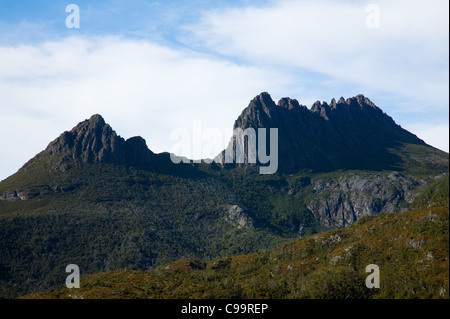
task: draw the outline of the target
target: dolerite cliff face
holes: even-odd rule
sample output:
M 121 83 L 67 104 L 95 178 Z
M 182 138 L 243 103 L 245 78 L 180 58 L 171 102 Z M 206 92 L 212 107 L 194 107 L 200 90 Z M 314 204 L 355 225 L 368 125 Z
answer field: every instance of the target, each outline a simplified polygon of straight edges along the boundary
M 57 139 L 50 143 L 42 155 L 55 155 L 61 159 L 61 164 L 65 162 L 69 159 L 79 159 L 86 163 L 104 163 L 125 164 L 127 161 L 125 149 L 126 141 L 115 133 L 99 114 L 95 114 L 88 120 L 81 122 L 75 127 L 71 131 L 67 131 L 61 134 Z M 59 167 L 64 170 L 70 167 L 63 165 Z
M 294 99 L 282 98 L 276 105 L 268 93 L 264 92 L 252 99 L 249 105 L 241 114 L 234 124 L 234 128 L 277 128 L 278 132 L 278 144 L 279 164 L 278 171 L 284 173 L 294 173 L 302 169 L 311 169 L 317 171 L 331 171 L 339 169 L 367 169 L 371 170 L 396 169 L 402 164 L 403 160 L 399 155 L 389 151 L 405 144 L 426 145 L 423 141 L 413 134 L 403 129 L 379 108 L 367 98 L 362 95 L 347 99 L 341 98 L 337 101 L 333 99 L 330 103 L 316 101 L 310 109 L 300 104 Z M 230 142 L 227 152 L 231 152 L 233 146 Z
M 63 133 L 56 139 L 49 144 L 47 148 L 33 159 L 30 162 L 45 158 L 49 158 L 49 164 L 53 170 L 65 171 L 69 169 L 78 162 L 85 163 L 106 163 L 144 168 L 158 168 L 162 165 L 171 165 L 170 159 L 168 153 L 154 154 L 147 146 L 145 139 L 139 136 L 133 137 L 126 140 L 118 135 L 104 120 L 101 115 L 95 114 L 87 120 L 81 122 L 71 130 Z M 27 164 L 23 167 L 27 169 Z
M 133 137 L 126 140 L 120 136 L 106 123 L 101 115 L 96 114 L 78 124 L 72 130 L 64 132 L 47 146 L 47 148 L 28 161 L 19 171 L 20 175 L 27 176 L 26 186 L 22 185 L 0 192 L 0 200 L 10 201 L 31 199 L 54 193 L 62 193 L 73 191 L 78 185 L 61 185 L 51 179 L 61 173 L 66 172 L 74 168 L 81 169 L 93 164 L 110 164 L 172 174 L 185 174 L 192 171 L 193 167 L 188 165 L 180 166 L 172 163 L 169 153 L 163 153 L 155 154 L 148 148 L 145 139 L 139 136 Z
M 312 183 L 314 196 L 306 206 L 318 216 L 318 220 L 321 225 L 325 227 L 339 226 L 344 227 L 352 224 L 362 217 L 375 215 L 385 213 L 402 212 L 407 210 L 407 204 L 412 202 L 417 190 L 418 186 L 426 181 L 417 180 L 413 178 L 404 176 L 395 172 L 383 175 L 375 173 L 354 172 L 352 173 L 344 174 L 338 178 L 326 181 L 321 179 L 316 180 Z
M 278 128 L 278 173 L 293 174 L 300 172 L 325 174 L 332 173 L 324 178 L 319 177 L 311 181 L 313 196 L 307 196 L 306 206 L 316 216 L 319 223 L 324 227 L 347 226 L 364 216 L 392 212 L 400 212 L 406 210 L 416 194 L 417 188 L 428 183 L 431 179 L 423 179 L 403 172 L 428 172 L 435 176 L 448 171 L 448 154 L 430 146 L 413 134 L 402 128 L 390 117 L 365 96 L 359 95 L 348 99 L 340 98 L 337 102 L 333 98 L 330 103 L 316 101 L 310 109 L 291 98 L 283 98 L 276 104 L 268 93 L 263 92 L 251 100 L 248 106 L 235 121 L 234 129 L 254 128 L 257 135 L 259 128 Z M 227 149 L 219 155 L 224 163 L 225 154 L 236 154 L 237 138 L 233 137 Z M 289 195 L 295 195 L 297 191 L 308 185 L 303 185 L 287 191 Z M 225 167 L 246 166 L 250 163 L 221 164 Z M 291 229 L 302 229 L 302 224 L 292 222 Z M 269 130 L 266 130 L 266 145 L 270 144 L 268 140 Z M 254 166 L 266 164 L 257 162 Z M 244 144 L 248 147 L 248 140 Z

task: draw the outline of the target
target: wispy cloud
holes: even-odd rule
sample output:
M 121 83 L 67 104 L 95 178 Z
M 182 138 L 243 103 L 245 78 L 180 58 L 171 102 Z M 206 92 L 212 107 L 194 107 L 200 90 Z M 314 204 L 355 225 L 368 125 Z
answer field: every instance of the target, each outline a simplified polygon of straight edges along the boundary
M 281 1 L 265 7 L 250 7 L 207 11 L 203 16 L 200 22 L 188 28 L 191 34 L 186 41 L 197 41 L 197 45 L 206 47 L 221 54 L 244 59 L 258 65 L 271 64 L 309 70 L 329 76 L 334 79 L 358 84 L 372 90 L 391 92 L 416 100 L 434 104 L 438 103 L 441 108 L 447 107 L 448 93 L 448 10 L 449 2 L 444 0 L 424 1 L 373 1 L 379 10 L 379 28 L 370 28 L 365 24 L 370 12 L 365 11 L 369 2 L 341 1 L 310 1 Z
M 156 152 L 168 151 L 174 142 L 169 140 L 171 131 L 178 127 L 191 128 L 195 119 L 201 121 L 204 125 L 222 130 L 229 128 L 230 132 L 235 119 L 253 96 L 267 89 L 285 86 L 284 78 L 274 79 L 272 72 L 248 66 L 241 66 L 187 50 L 175 50 L 146 41 L 125 39 L 118 37 L 108 37 L 88 38 L 72 37 L 58 41 L 51 41 L 40 44 L 14 47 L 0 47 L 0 95 L 2 99 L 0 106 L 0 135 L 7 136 L 2 143 L 1 165 L 3 177 L 14 172 L 29 158 L 41 150 L 64 130 L 70 129 L 78 122 L 98 112 L 124 137 L 139 135 L 143 136 L 152 150 Z M 208 156 L 215 156 L 225 145 L 220 145 Z M 22 154 L 23 162 L 17 161 L 18 154 Z
M 316 1 L 218 1 L 170 2 L 138 1 L 131 4 L 122 0 L 91 2 L 80 0 L 81 28 L 75 31 L 64 28 L 66 2 L 60 1 L 55 5 L 42 1 L 24 11 L 15 7 L 11 15 L 4 16 L 5 10 L 0 13 L 0 133 L 2 140 L 0 159 L 0 180 L 13 173 L 63 131 L 95 113 L 100 113 L 124 137 L 143 135 L 152 151 L 167 151 L 171 149 L 170 131 L 179 127 L 191 129 L 194 120 L 218 129 L 231 128 L 235 119 L 253 96 L 267 90 L 274 99 L 290 96 L 309 106 L 317 99 L 329 101 L 333 97 L 348 97 L 361 93 L 365 94 L 398 122 L 430 144 L 448 151 L 448 86 L 449 64 L 448 1 L 384 0 L 367 2 L 322 0 Z M 379 7 L 380 28 L 368 28 L 366 7 L 370 2 Z M 225 146 L 225 142 L 210 151 L 212 157 Z M 4 1 L 0 9 L 8 8 Z

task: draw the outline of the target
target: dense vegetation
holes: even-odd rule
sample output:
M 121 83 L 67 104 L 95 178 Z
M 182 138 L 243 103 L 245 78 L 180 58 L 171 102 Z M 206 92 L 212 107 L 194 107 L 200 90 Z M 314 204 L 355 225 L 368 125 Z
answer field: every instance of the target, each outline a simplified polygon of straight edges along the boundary
M 2 297 L 11 298 L 31 292 L 45 290 L 64 282 L 66 265 L 76 263 L 84 275 L 119 270 L 120 276 L 138 274 L 134 272 L 121 273 L 120 270 L 150 270 L 183 257 L 187 260 L 204 260 L 198 263 L 206 266 L 198 270 L 202 273 L 210 268 L 208 260 L 221 256 L 228 260 L 233 256 L 271 249 L 289 240 L 326 230 L 317 223 L 316 216 L 306 208 L 305 202 L 312 194 L 311 181 L 317 178 L 333 180 L 344 172 L 337 172 L 319 175 L 306 172 L 293 175 L 260 175 L 251 170 L 214 170 L 201 166 L 192 173 L 182 176 L 164 174 L 112 164 L 83 164 L 68 171 L 51 175 L 35 176 L 21 172 L 1 183 L 0 191 L 19 185 L 24 189 L 41 191 L 49 185 L 58 185 L 57 190 L 28 200 L 0 201 L 0 293 Z M 317 287 L 323 284 L 323 292 L 316 297 L 325 297 L 325 285 L 338 285 L 328 280 L 344 281 L 350 278 L 358 282 L 364 275 L 359 268 L 377 253 L 387 258 L 384 250 L 365 256 L 356 256 L 359 264 L 335 269 L 319 263 L 304 274 L 309 279 L 294 276 L 283 284 L 290 286 L 296 279 Z M 212 278 L 224 276 L 227 297 L 230 282 L 238 297 L 311 297 L 309 288 L 281 291 L 279 282 L 256 276 L 255 282 L 236 285 L 226 274 L 213 272 Z M 448 184 L 448 175 L 423 188 L 416 201 L 417 206 L 439 199 L 442 205 L 442 197 Z M 298 253 L 308 259 L 325 261 L 336 252 L 326 245 L 312 245 L 310 237 L 300 243 L 309 243 Z M 246 214 L 253 222 L 253 227 L 241 228 L 226 220 L 226 207 L 231 204 L 238 204 L 246 209 Z M 283 272 L 284 262 L 274 261 L 262 267 L 269 253 L 261 253 L 258 260 L 244 266 L 273 272 L 272 266 Z M 267 295 L 241 288 L 269 284 L 276 290 L 268 289 Z M 201 282 L 205 296 L 216 296 L 215 290 Z M 296 230 L 299 224 L 307 225 L 301 234 Z M 167 297 L 167 291 L 158 295 L 144 295 L 148 297 Z M 175 281 L 168 291 L 178 291 L 174 287 L 182 283 Z M 161 275 L 161 270 L 149 274 L 149 276 Z M 367 290 L 363 288 L 361 297 L 366 297 Z M 408 248 L 404 253 L 417 252 Z M 216 280 L 210 279 L 210 284 L 215 285 Z M 414 254 L 410 258 L 416 258 L 421 254 Z M 246 261 L 249 256 L 238 257 Z M 310 270 L 320 266 L 318 272 Z M 337 273 L 327 277 L 327 272 Z M 294 258 L 288 262 L 295 264 Z M 230 269 L 230 275 L 236 270 Z M 41 172 L 46 170 L 29 170 Z
M 145 270 L 181 257 L 210 258 L 227 255 L 247 253 L 279 244 L 282 239 L 263 229 L 240 229 L 224 220 L 227 205 L 236 203 L 236 197 L 221 183 L 210 178 L 186 178 L 157 174 L 146 171 L 129 170 L 120 166 L 100 164 L 86 167 L 75 174 L 59 175 L 60 183 L 73 190 L 62 193 L 52 193 L 27 200 L 0 201 L 0 294 L 4 297 L 12 297 L 31 291 L 50 287 L 65 277 L 65 265 L 76 262 L 86 274 L 115 269 L 138 269 Z
M 115 271 L 81 277 L 81 289 L 58 289 L 26 296 L 26 298 L 449 298 L 449 214 L 448 207 L 433 207 L 397 214 L 388 214 L 364 218 L 348 228 L 329 231 L 295 240 L 275 249 L 246 255 L 222 257 L 207 261 L 188 258 L 184 258 L 149 271 Z M 377 264 L 380 270 L 380 288 L 367 289 L 365 282 L 368 273 L 364 270 L 368 264 Z
M 449 174 L 443 176 L 428 184 L 424 185 L 412 203 L 411 207 L 416 208 L 425 207 L 423 206 L 432 205 L 436 206 L 443 205 L 449 205 Z
M 148 149 L 144 139 L 136 137 L 125 140 L 119 137 L 100 115 L 95 115 L 59 137 L 12 176 L 0 182 L 0 298 L 11 298 L 56 287 L 65 281 L 67 264 L 78 264 L 85 279 L 84 288 L 100 288 L 103 281 L 112 288 L 117 281 L 120 297 L 254 297 L 307 298 L 392 296 L 399 297 L 433 297 L 448 296 L 448 276 L 442 275 L 442 269 L 448 269 L 448 232 L 448 160 L 448 154 L 430 147 L 420 141 L 415 144 L 391 144 L 393 150 L 382 148 L 396 158 L 395 171 L 368 166 L 362 171 L 339 165 L 340 170 L 293 170 L 302 166 L 287 143 L 284 154 L 294 166 L 285 174 L 259 175 L 256 167 L 247 165 L 224 167 L 214 164 L 173 164 L 167 153 L 155 154 Z M 378 263 L 391 283 L 395 283 L 403 292 L 386 288 L 376 293 L 361 286 L 366 263 Z M 305 151 L 305 160 L 312 165 L 324 154 L 335 164 L 325 141 L 311 158 Z M 408 207 L 420 210 L 404 215 L 385 215 L 372 220 L 368 217 L 352 228 L 342 229 L 364 216 L 405 211 Z M 310 149 L 294 143 L 309 140 L 300 134 L 291 140 L 302 152 Z M 352 155 L 335 143 L 342 161 Z M 311 133 L 320 140 L 324 139 L 320 130 L 310 127 Z M 140 295 L 129 286 L 134 275 Z M 425 218 L 423 207 L 430 210 L 430 221 Z M 410 282 L 405 279 L 411 274 L 419 280 Z M 99 297 L 112 296 L 107 288 Z M 390 139 L 388 128 L 382 139 Z M 410 139 L 417 140 L 409 133 L 402 132 Z M 366 225 L 381 228 L 379 233 Z M 293 131 L 299 126 L 291 121 Z M 370 165 L 370 155 L 363 160 Z M 351 147 L 358 150 L 360 141 Z M 414 227 L 404 223 L 403 216 Z M 124 293 L 123 284 L 131 293 Z M 329 122 L 320 121 L 330 129 Z M 372 123 L 378 133 L 380 127 Z M 366 131 L 365 138 L 373 137 Z

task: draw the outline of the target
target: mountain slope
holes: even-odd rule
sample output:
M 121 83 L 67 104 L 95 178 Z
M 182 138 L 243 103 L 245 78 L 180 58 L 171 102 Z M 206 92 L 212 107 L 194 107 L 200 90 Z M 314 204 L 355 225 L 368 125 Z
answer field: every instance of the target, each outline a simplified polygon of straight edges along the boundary
M 244 210 L 237 216 L 229 209 L 236 204 L 236 198 L 224 185 L 210 178 L 190 179 L 152 173 L 104 164 L 96 164 L 92 167 L 77 171 L 79 180 L 75 180 L 77 187 L 73 190 L 41 196 L 28 200 L 0 201 L 0 284 L 3 296 L 13 297 L 20 293 L 51 287 L 65 277 L 64 266 L 75 262 L 86 273 L 95 273 L 115 269 L 149 269 L 163 263 L 185 256 L 200 258 L 212 258 L 217 256 L 248 252 L 270 247 L 280 242 L 280 238 L 267 231 L 254 228 Z M 248 227 L 241 227 L 242 221 L 248 220 Z
M 440 172 L 448 170 L 448 154 L 438 150 L 426 144 L 415 135 L 403 129 L 389 116 L 367 98 L 361 95 L 347 99 L 332 100 L 330 104 L 315 102 L 310 109 L 300 104 L 294 99 L 282 98 L 276 105 L 268 93 L 263 92 L 252 100 L 235 122 L 234 129 L 239 128 L 243 130 L 250 128 L 278 128 L 279 173 L 295 173 L 300 170 L 309 169 L 315 171 L 333 171 L 339 169 L 390 170 L 412 170 L 416 171 L 425 170 L 436 170 Z M 232 140 L 225 153 L 235 153 L 236 143 Z M 222 156 L 224 162 L 224 152 Z
M 294 100 L 283 99 L 278 106 L 270 104 L 268 93 L 255 98 L 236 122 L 244 127 L 251 122 L 268 127 L 280 126 L 280 137 L 280 172 L 261 176 L 253 166 L 243 165 L 173 164 L 168 153 L 154 154 L 141 136 L 124 140 L 98 114 L 81 122 L 71 130 L 63 133 L 13 175 L 0 183 L 0 297 L 10 297 L 49 288 L 65 280 L 65 265 L 77 263 L 85 275 L 120 269 L 148 270 L 183 257 L 206 259 L 254 252 L 272 248 L 288 240 L 320 232 L 335 227 L 347 227 L 365 216 L 405 211 L 411 206 L 420 190 L 448 170 L 448 154 L 432 148 L 398 126 L 378 109 L 361 97 L 338 103 L 328 111 L 309 110 L 298 105 Z M 387 163 L 372 156 L 373 166 L 369 163 L 371 147 L 364 149 L 357 161 L 366 164 L 353 166 L 352 161 L 341 170 L 334 170 L 349 159 L 345 147 L 353 157 L 358 147 L 364 148 L 364 142 L 357 139 L 373 132 L 374 127 L 367 131 L 373 114 L 374 126 L 383 121 L 376 138 L 377 151 L 397 153 L 396 161 Z M 344 123 L 350 115 L 354 118 L 353 123 L 362 122 L 353 129 Z M 350 143 L 347 139 L 349 129 L 355 130 Z M 389 144 L 388 136 L 393 136 L 399 144 Z M 342 144 L 342 149 L 332 148 L 329 143 Z M 425 194 L 416 204 L 432 198 Z M 372 169 L 348 169 L 367 165 Z M 299 169 L 297 173 L 287 174 L 292 168 Z M 333 129 L 338 137 L 329 137 Z M 400 169 L 393 172 L 391 164 Z
M 51 142 L 47 148 L 25 164 L 23 168 L 0 184 L 0 289 L 2 297 L 13 297 L 25 292 L 50 287 L 65 277 L 64 268 L 68 263 L 77 263 L 85 273 L 95 273 L 115 269 L 148 269 L 183 256 L 191 256 L 197 258 L 212 258 L 220 255 L 247 252 L 272 246 L 280 242 L 280 238 L 264 230 L 256 229 L 243 209 L 237 214 L 230 209 L 240 203 L 238 199 L 223 182 L 191 165 L 174 165 L 167 154 L 155 154 L 149 150 L 142 139 L 138 137 L 124 140 L 113 131 L 100 116 L 94 115 Z
M 207 261 L 185 258 L 147 272 L 133 271 L 116 271 L 81 277 L 81 289 L 57 288 L 53 290 L 25 296 L 25 298 L 109 298 L 294 298 L 361 298 L 449 298 L 449 213 L 448 206 L 435 206 L 398 214 L 386 214 L 374 217 L 366 217 L 348 228 L 330 231 L 296 240 L 275 249 L 247 255 L 223 257 Z M 368 289 L 365 284 L 366 276 L 366 265 L 375 264 L 380 268 L 380 288 Z
M 89 119 L 81 122 L 70 131 L 66 131 L 48 145 L 46 149 L 27 162 L 19 171 L 0 183 L 0 200 L 10 200 L 29 199 L 54 193 L 59 193 L 73 190 L 77 185 L 72 180 L 77 178 L 77 174 L 82 174 L 83 169 L 88 169 L 94 164 L 113 164 L 117 166 L 143 170 L 152 172 L 193 177 L 203 175 L 199 171 L 194 169 L 192 165 L 177 165 L 173 164 L 168 153 L 156 154 L 149 150 L 144 139 L 138 136 L 125 140 L 116 133 L 104 120 L 100 115 L 96 114 Z

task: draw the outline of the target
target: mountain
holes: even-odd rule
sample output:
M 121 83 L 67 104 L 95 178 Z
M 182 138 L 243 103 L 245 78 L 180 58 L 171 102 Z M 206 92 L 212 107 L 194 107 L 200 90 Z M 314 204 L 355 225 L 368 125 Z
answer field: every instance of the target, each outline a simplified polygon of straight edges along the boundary
M 397 125 L 394 120 L 367 98 L 361 95 L 344 100 L 342 96 L 337 102 L 333 98 L 330 103 L 315 101 L 310 110 L 295 99 L 283 98 L 276 104 L 266 91 L 252 99 L 235 122 L 234 129 L 263 128 L 278 128 L 278 171 L 282 173 L 296 173 L 301 170 L 308 169 L 316 171 L 332 171 L 342 169 L 384 170 L 427 169 L 433 169 L 444 171 L 448 168 L 448 160 L 444 153 L 429 146 L 415 135 Z M 234 138 L 221 156 L 224 162 L 224 153 L 236 153 L 236 142 Z
M 329 104 L 316 103 L 310 110 L 289 98 L 282 99 L 277 106 L 266 92 L 253 99 L 236 121 L 235 128 L 278 128 L 278 171 L 273 174 L 259 174 L 258 167 L 263 164 L 172 163 L 170 153 L 153 153 L 142 137 L 122 138 L 97 114 L 64 132 L 14 174 L 0 183 L 0 296 L 11 298 L 64 283 L 66 265 L 74 263 L 78 265 L 84 275 L 114 270 L 149 270 L 184 257 L 204 260 L 271 249 L 291 240 L 335 228 L 348 227 L 366 216 L 404 212 L 413 207 L 420 207 L 437 193 L 432 183 L 448 174 L 448 154 L 433 148 L 403 129 L 366 98 L 359 96 Z M 232 143 L 222 155 L 236 147 Z
M 89 119 L 81 122 L 70 131 L 66 131 L 48 145 L 48 147 L 24 166 L 25 171 L 31 163 L 47 158 L 52 170 L 66 171 L 72 167 L 71 165 L 79 166 L 80 163 L 106 163 L 153 170 L 167 169 L 168 166 L 173 166 L 169 169 L 175 169 L 180 166 L 174 166 L 168 153 L 155 154 L 148 148 L 145 139 L 139 136 L 133 137 L 126 140 L 119 136 L 105 121 L 101 115 L 95 114 Z
M 81 122 L 71 130 L 63 133 L 13 175 L 0 183 L 0 296 L 10 298 L 38 289 L 46 289 L 62 281 L 66 277 L 65 266 L 72 263 L 78 264 L 84 273 L 95 273 L 115 269 L 150 269 L 162 263 L 175 260 L 182 256 L 205 258 L 249 252 L 270 247 L 281 242 L 282 238 L 267 230 L 254 227 L 251 219 L 239 205 L 239 200 L 224 181 L 206 172 L 204 167 L 187 164 L 173 164 L 168 153 L 156 154 L 150 151 L 142 138 L 136 137 L 125 140 L 115 133 L 100 115 L 94 115 L 89 119 Z
M 147 298 L 190 299 L 245 298 L 256 299 L 274 298 L 353 299 L 449 299 L 449 264 L 448 253 L 449 245 L 448 176 L 435 182 L 432 187 L 436 189 L 441 199 L 432 202 L 432 206 L 397 214 L 386 214 L 364 218 L 347 228 L 328 231 L 294 240 L 274 249 L 247 255 L 221 257 L 210 260 L 183 258 L 148 271 L 113 271 L 81 277 L 81 289 L 56 288 L 49 291 L 28 295 L 23 298 L 90 299 Z M 366 279 L 369 275 L 365 268 L 372 264 L 377 265 L 380 272 L 380 289 L 366 287 Z M 427 196 L 428 192 L 424 190 L 422 196 Z

